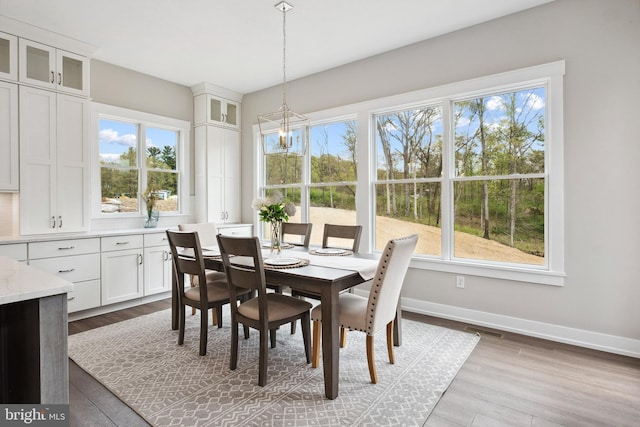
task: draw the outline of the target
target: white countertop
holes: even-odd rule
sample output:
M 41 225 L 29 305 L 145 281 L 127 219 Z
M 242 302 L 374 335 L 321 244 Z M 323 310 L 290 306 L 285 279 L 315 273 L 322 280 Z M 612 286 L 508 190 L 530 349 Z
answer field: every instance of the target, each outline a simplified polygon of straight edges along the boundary
M 4 256 L 0 256 L 0 305 L 46 297 L 70 292 L 74 289 L 72 283 L 68 281 L 44 272 Z

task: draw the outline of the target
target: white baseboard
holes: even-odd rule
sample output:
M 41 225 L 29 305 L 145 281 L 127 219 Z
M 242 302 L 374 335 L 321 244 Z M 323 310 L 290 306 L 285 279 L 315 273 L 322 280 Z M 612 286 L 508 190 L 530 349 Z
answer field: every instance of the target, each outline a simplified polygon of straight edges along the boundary
M 640 358 L 640 340 L 610 335 L 529 320 L 451 306 L 402 297 L 402 309 L 411 312 L 449 319 L 491 328 L 578 346 L 632 357 Z M 368 294 L 364 290 L 357 293 Z

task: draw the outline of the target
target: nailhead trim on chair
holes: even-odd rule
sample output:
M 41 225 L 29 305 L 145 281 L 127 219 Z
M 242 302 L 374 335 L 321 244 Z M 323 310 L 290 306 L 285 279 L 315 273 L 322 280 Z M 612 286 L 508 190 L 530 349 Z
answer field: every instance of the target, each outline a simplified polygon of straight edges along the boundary
M 373 319 L 375 311 L 375 307 L 377 302 L 377 295 L 382 284 L 387 270 L 386 269 L 392 251 L 395 246 L 395 242 L 392 241 L 388 249 L 384 252 L 383 257 L 379 265 L 379 269 L 383 271 L 381 274 L 376 274 L 376 278 L 372 286 L 370 291 L 369 308 L 369 316 L 367 330 L 365 331 L 368 335 L 372 335 Z

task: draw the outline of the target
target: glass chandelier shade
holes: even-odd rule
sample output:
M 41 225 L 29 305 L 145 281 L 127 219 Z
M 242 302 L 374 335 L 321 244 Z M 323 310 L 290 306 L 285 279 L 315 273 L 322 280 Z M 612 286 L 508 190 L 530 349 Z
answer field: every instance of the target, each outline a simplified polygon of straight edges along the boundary
M 262 114 L 258 116 L 258 123 L 260 131 L 260 135 L 263 146 L 263 153 L 267 152 L 266 141 L 266 136 L 272 133 L 276 128 L 278 132 L 277 145 L 268 147 L 270 152 L 288 152 L 294 145 L 294 138 L 293 134 L 294 130 L 300 128 L 309 124 L 310 120 L 306 117 L 289 109 L 286 98 L 287 92 L 286 61 L 286 13 L 293 8 L 289 3 L 282 1 L 275 5 L 276 9 L 281 10 L 283 17 L 283 82 L 282 86 L 283 90 L 282 104 L 278 111 Z M 306 144 L 303 137 L 303 153 L 306 149 Z

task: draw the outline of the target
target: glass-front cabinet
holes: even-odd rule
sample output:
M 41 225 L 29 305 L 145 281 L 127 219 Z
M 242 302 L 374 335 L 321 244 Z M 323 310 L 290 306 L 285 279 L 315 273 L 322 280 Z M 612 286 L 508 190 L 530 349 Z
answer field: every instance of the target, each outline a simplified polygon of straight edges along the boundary
M 18 38 L 12 35 L 0 32 L 0 79 L 17 80 L 18 76 L 18 56 L 17 52 L 18 46 Z
M 88 95 L 89 61 L 86 57 L 62 50 L 43 44 L 24 39 L 19 39 L 19 56 L 20 60 L 19 75 L 20 82 L 27 83 L 78 95 Z
M 226 125 L 236 128 L 239 127 L 239 106 L 238 104 L 228 100 L 208 95 L 208 102 L 209 106 L 207 118 L 209 122 Z

